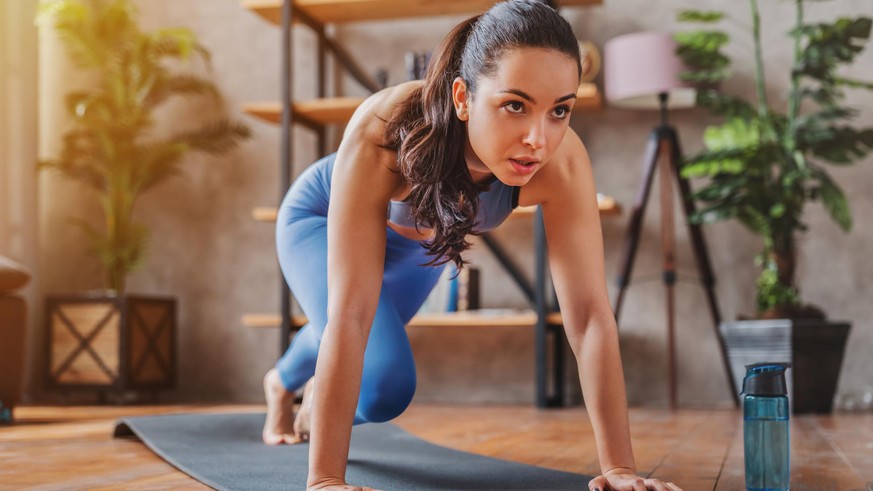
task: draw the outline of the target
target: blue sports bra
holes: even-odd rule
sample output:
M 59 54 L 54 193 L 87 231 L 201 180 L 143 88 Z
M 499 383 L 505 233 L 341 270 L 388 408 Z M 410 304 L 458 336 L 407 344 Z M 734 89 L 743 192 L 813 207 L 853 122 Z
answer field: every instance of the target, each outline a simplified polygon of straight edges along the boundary
M 504 221 L 518 204 L 519 187 L 505 185 L 493 175 L 489 183 L 489 188 L 479 194 L 479 208 L 476 223 L 473 230 L 480 233 L 494 229 Z M 408 202 L 391 200 L 387 212 L 388 221 L 397 225 L 414 228 L 416 224 Z M 430 228 L 425 224 L 420 225 L 424 228 Z

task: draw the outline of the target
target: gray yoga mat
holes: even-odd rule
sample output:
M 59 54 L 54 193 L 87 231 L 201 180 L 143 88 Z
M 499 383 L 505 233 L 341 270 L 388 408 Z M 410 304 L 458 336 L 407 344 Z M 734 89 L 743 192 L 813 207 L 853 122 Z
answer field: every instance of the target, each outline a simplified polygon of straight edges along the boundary
M 261 412 L 235 414 L 184 414 L 128 418 L 117 421 L 114 437 L 136 436 L 152 450 L 175 467 L 207 485 L 220 490 L 254 490 L 279 489 L 304 490 L 307 476 L 308 444 L 267 446 L 259 440 L 265 417 Z M 585 490 L 591 477 L 505 461 L 440 447 L 413 436 L 392 423 L 358 425 L 353 428 L 346 478 L 349 483 L 390 491 L 442 490 Z

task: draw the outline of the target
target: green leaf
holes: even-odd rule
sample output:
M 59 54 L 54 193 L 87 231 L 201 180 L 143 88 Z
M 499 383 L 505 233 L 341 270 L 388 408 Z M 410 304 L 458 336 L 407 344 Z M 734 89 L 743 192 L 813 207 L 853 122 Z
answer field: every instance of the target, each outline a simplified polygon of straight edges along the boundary
M 707 128 L 704 133 L 704 142 L 706 147 L 711 151 L 751 148 L 759 145 L 761 140 L 760 135 L 760 125 L 759 120 L 753 119 L 752 120 L 735 117 L 729 119 L 723 124 L 719 126 L 712 126 Z
M 697 69 L 707 69 L 711 70 L 715 69 L 724 68 L 730 65 L 730 59 L 725 55 L 716 50 L 701 49 L 696 47 L 680 45 L 676 48 L 676 53 L 682 60 L 685 65 Z
M 838 101 L 844 97 L 844 95 L 837 85 L 828 83 L 830 84 L 823 84 L 816 88 L 810 87 L 803 87 L 800 91 L 800 98 L 809 98 L 823 106 L 831 106 L 836 105 Z
M 699 30 L 688 32 L 680 32 L 673 35 L 677 43 L 676 53 L 687 69 L 679 74 L 681 80 L 697 85 L 713 85 L 727 78 L 729 74 L 730 58 L 719 51 L 729 40 L 728 35 L 721 31 Z
M 852 219 L 847 200 L 843 192 L 837 184 L 825 173 L 821 172 L 818 176 L 820 183 L 820 195 L 825 208 L 833 219 L 845 232 L 851 231 Z
M 680 72 L 679 79 L 690 84 L 698 84 L 711 85 L 716 84 L 724 80 L 730 76 L 729 70 L 719 69 L 717 70 L 709 70 L 687 71 Z
M 873 90 L 873 82 L 869 82 L 846 78 L 840 77 L 834 77 L 834 84 L 839 85 L 855 88 L 860 88 L 869 90 Z
M 735 175 L 729 176 L 723 175 L 716 179 L 712 179 L 708 185 L 698 190 L 693 194 L 693 198 L 705 202 L 728 201 L 733 202 L 739 200 L 739 195 L 747 184 L 747 179 L 742 175 Z
M 139 193 L 143 193 L 155 186 L 173 177 L 183 176 L 179 165 L 184 155 L 191 149 L 186 143 L 171 142 L 155 142 L 139 146 L 137 153 L 141 155 L 142 162 L 134 175 L 133 180 Z
M 751 206 L 745 206 L 738 210 L 737 217 L 741 223 L 747 227 L 751 231 L 764 237 L 769 237 L 771 229 L 770 222 L 767 216 Z
M 871 18 L 861 17 L 856 19 L 842 18 L 831 24 L 824 23 L 805 25 L 792 31 L 792 35 L 800 35 L 808 37 L 808 43 L 803 50 L 794 70 L 798 73 L 817 79 L 829 84 L 833 83 L 834 70 L 838 64 L 847 64 L 853 62 L 855 57 L 863 50 L 863 44 L 869 38 L 871 26 Z
M 730 38 L 725 32 L 719 31 L 711 31 L 700 30 L 696 31 L 674 33 L 673 37 L 679 45 L 686 48 L 691 48 L 710 52 L 714 52 L 729 42 Z
M 846 30 L 847 37 L 850 37 L 867 40 L 870 36 L 871 32 L 871 27 L 873 27 L 873 22 L 871 18 L 863 17 L 851 20 Z
M 715 90 L 701 90 L 697 92 L 697 106 L 708 109 L 717 115 L 730 118 L 735 117 L 746 119 L 757 118 L 757 111 L 746 101 L 741 98 L 721 93 Z
M 785 213 L 785 205 L 782 203 L 776 203 L 770 208 L 769 212 L 769 216 L 775 219 L 781 218 Z
M 686 178 L 692 178 L 710 176 L 714 176 L 720 174 L 738 174 L 744 171 L 746 166 L 743 160 L 738 158 L 721 158 L 723 159 L 700 160 L 689 163 L 684 166 L 681 171 L 681 175 Z
M 807 126 L 798 129 L 798 148 L 810 152 L 814 155 L 833 164 L 842 165 L 851 165 L 868 154 L 873 148 L 873 128 L 869 128 L 858 131 L 848 126 L 830 125 L 814 127 Z
M 681 22 L 696 22 L 711 23 L 719 21 L 724 17 L 724 13 L 716 11 L 714 11 L 681 10 L 677 16 L 677 20 Z
M 850 119 L 856 116 L 859 111 L 852 108 L 832 106 L 820 111 L 799 116 L 796 124 L 800 127 L 821 127 L 822 123 L 829 122 L 840 119 Z
M 198 130 L 183 133 L 176 136 L 173 141 L 186 144 L 194 149 L 210 153 L 221 153 L 229 150 L 233 148 L 242 141 L 250 137 L 250 130 L 247 126 L 235 121 L 226 119 L 222 119 L 204 126 Z
M 738 208 L 734 203 L 728 202 L 722 202 L 699 210 L 695 215 L 699 223 L 717 223 L 715 222 L 731 219 L 737 216 Z
M 160 29 L 149 35 L 148 42 L 150 55 L 159 58 L 167 57 L 185 60 L 189 59 L 191 55 L 195 53 L 208 62 L 211 57 L 210 53 L 203 46 L 199 45 L 193 32 L 187 28 L 167 28 Z
M 160 104 L 166 101 L 169 97 L 177 95 L 208 95 L 212 97 L 216 100 L 220 100 L 221 96 L 218 90 L 212 82 L 195 76 L 183 75 L 177 75 L 164 78 L 157 80 L 147 95 L 143 103 L 148 107 L 152 107 Z

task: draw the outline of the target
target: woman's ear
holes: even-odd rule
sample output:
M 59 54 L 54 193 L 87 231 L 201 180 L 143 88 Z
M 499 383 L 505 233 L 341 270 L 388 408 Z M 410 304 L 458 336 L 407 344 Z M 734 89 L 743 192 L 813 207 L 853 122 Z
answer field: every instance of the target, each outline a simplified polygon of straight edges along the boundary
M 466 82 L 461 77 L 457 77 L 453 82 L 452 89 L 454 107 L 457 117 L 462 121 L 467 121 L 469 118 L 469 109 L 468 105 L 469 101 Z

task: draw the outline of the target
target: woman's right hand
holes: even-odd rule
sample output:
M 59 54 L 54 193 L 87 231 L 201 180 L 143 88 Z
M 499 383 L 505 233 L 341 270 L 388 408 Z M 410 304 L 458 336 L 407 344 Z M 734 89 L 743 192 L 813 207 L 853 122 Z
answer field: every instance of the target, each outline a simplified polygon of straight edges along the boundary
M 374 488 L 350 485 L 341 480 L 326 480 L 318 482 L 317 484 L 307 487 L 307 491 L 381 491 Z

